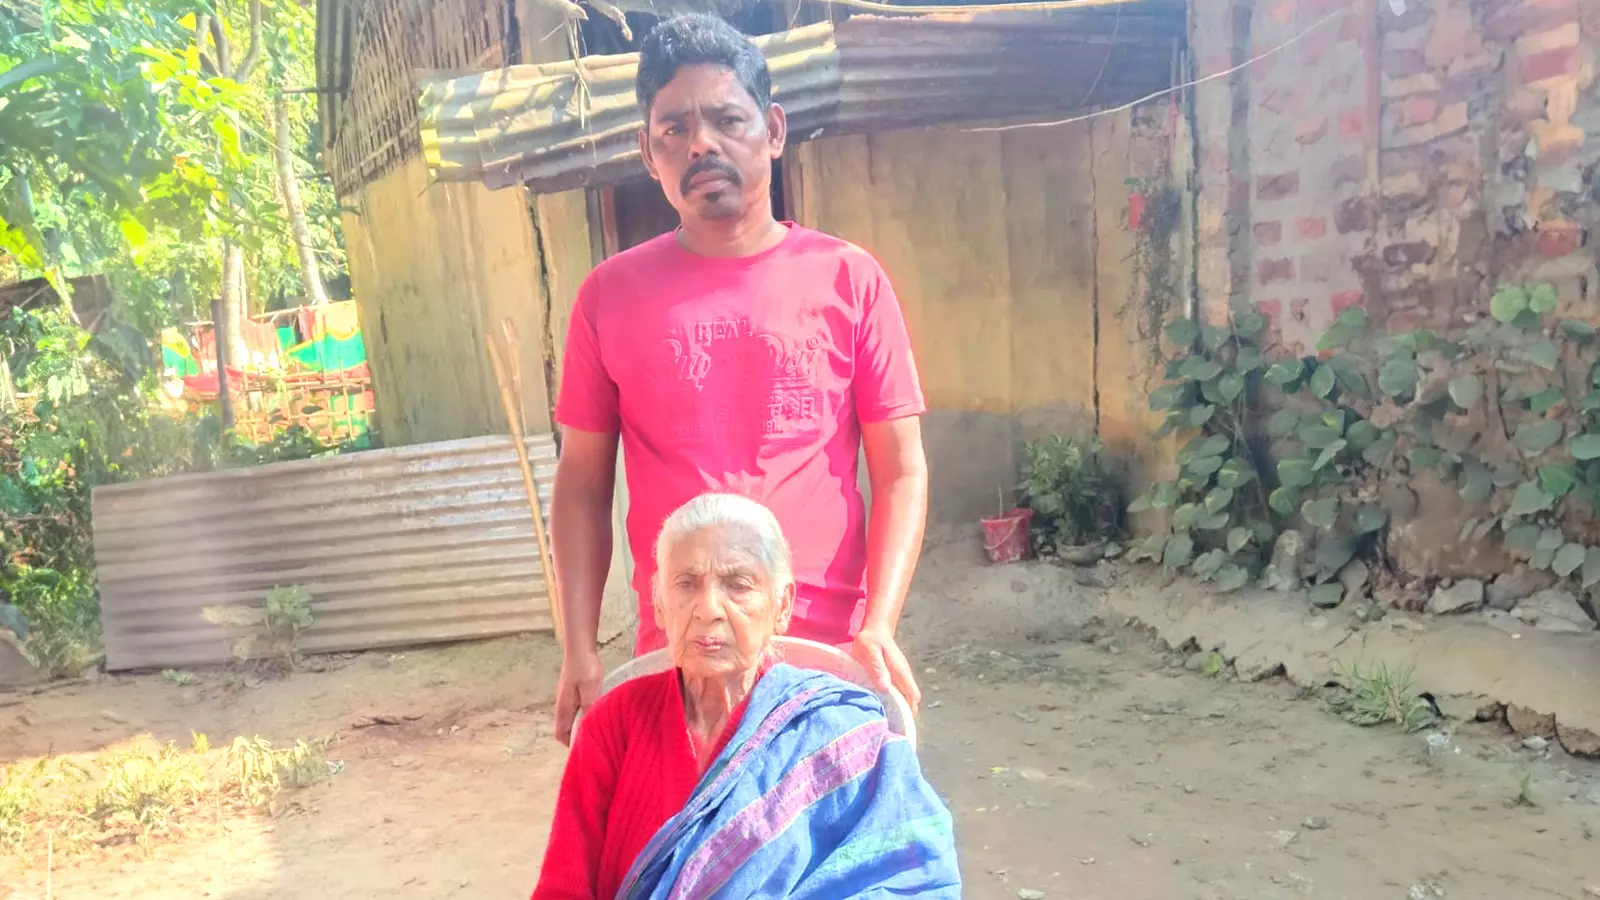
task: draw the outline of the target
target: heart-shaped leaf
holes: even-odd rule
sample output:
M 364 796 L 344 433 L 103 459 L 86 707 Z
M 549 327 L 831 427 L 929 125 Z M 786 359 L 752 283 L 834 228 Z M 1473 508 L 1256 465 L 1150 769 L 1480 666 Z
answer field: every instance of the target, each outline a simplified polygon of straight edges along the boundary
M 1204 506 L 1207 512 L 1214 514 L 1226 510 L 1233 501 L 1236 493 L 1232 488 L 1215 487 L 1207 495 L 1204 502 Z
M 1215 456 L 1196 457 L 1185 469 L 1189 472 L 1203 479 L 1207 478 L 1220 469 L 1223 463 L 1221 457 Z
M 1389 522 L 1389 514 L 1387 509 L 1381 506 L 1368 504 L 1358 508 L 1355 515 L 1355 531 L 1360 534 L 1369 534 L 1380 530 Z
M 1460 495 L 1466 501 L 1475 503 L 1487 501 L 1493 495 L 1493 479 L 1491 471 L 1476 458 L 1470 457 L 1464 459 L 1461 482 Z
M 1559 576 L 1564 578 L 1571 575 L 1584 565 L 1588 551 L 1583 545 L 1575 543 L 1566 543 L 1556 554 L 1552 562 L 1552 570 Z
M 1550 509 L 1556 499 L 1541 489 L 1536 482 L 1525 482 L 1517 487 L 1507 514 L 1514 516 L 1524 516 Z
M 1255 311 L 1244 310 L 1233 313 L 1233 327 L 1236 334 L 1246 337 L 1256 337 L 1266 327 L 1267 321 L 1265 317 Z
M 1154 411 L 1163 411 L 1173 409 L 1184 402 L 1188 394 L 1188 385 L 1165 385 L 1152 392 L 1149 403 L 1150 409 Z
M 1140 495 L 1129 504 L 1127 511 L 1134 514 L 1146 512 L 1152 509 L 1150 492 L 1147 492 Z
M 1280 461 L 1277 467 L 1279 479 L 1282 484 L 1289 487 L 1304 487 L 1312 484 L 1314 473 L 1311 461 L 1301 458 L 1299 459 L 1288 459 Z
M 1357 452 L 1363 452 L 1376 442 L 1380 434 L 1379 430 L 1370 421 L 1361 420 L 1351 424 L 1345 433 L 1345 437 L 1351 449 Z
M 1267 421 L 1267 431 L 1270 437 L 1277 439 L 1285 438 L 1294 433 L 1301 423 L 1301 414 L 1298 409 L 1287 408 L 1275 412 Z
M 1553 552 L 1560 550 L 1567 542 L 1563 533 L 1557 528 L 1544 528 L 1541 533 L 1535 545 L 1535 550 L 1545 550 Z
M 1334 442 L 1323 448 L 1313 464 L 1313 468 L 1320 471 L 1336 460 L 1338 456 L 1347 446 L 1347 442 L 1341 439 Z
M 1245 386 L 1243 377 L 1234 373 L 1223 374 L 1217 383 L 1217 391 L 1225 402 L 1233 402 L 1243 393 Z
M 1177 505 L 1181 495 L 1178 486 L 1171 482 L 1164 482 L 1156 485 L 1152 491 L 1151 506 L 1156 509 L 1168 509 Z
M 1513 440 L 1526 456 L 1540 456 L 1560 441 L 1564 430 L 1561 421 L 1542 420 L 1535 422 L 1527 422 L 1517 427 L 1513 435 Z
M 1172 524 L 1174 529 L 1178 531 L 1184 531 L 1193 528 L 1203 512 L 1203 508 L 1197 503 L 1185 503 L 1177 508 L 1173 514 Z
M 1222 373 L 1222 367 L 1220 363 L 1204 357 L 1196 356 L 1185 360 L 1178 370 L 1181 377 L 1200 382 L 1212 380 Z
M 1561 330 L 1570 339 L 1583 343 L 1591 342 L 1597 334 L 1597 329 L 1593 326 L 1577 320 L 1565 319 L 1560 324 Z
M 1168 324 L 1165 329 L 1167 340 L 1173 344 L 1183 346 L 1191 344 L 1199 335 L 1199 328 L 1193 320 L 1186 318 L 1179 318 Z
M 1282 386 L 1292 383 L 1301 377 L 1305 366 L 1302 361 L 1298 359 L 1277 363 L 1269 367 L 1263 377 L 1269 383 Z
M 1297 432 L 1298 437 L 1309 449 L 1320 449 L 1340 440 L 1342 436 L 1340 431 L 1320 422 L 1312 422 L 1302 425 Z
M 1191 567 L 1191 572 L 1202 581 L 1210 580 L 1221 568 L 1227 562 L 1227 556 L 1222 550 L 1214 549 L 1200 555 L 1195 559 Z
M 1529 292 L 1528 309 L 1539 315 L 1545 315 L 1555 310 L 1558 304 L 1558 295 L 1554 286 L 1548 283 L 1541 283 L 1533 287 Z
M 1216 531 L 1227 527 L 1231 522 L 1231 517 L 1227 511 L 1223 511 L 1203 516 L 1196 524 L 1196 529 L 1203 531 Z
M 1242 588 L 1249 580 L 1249 572 L 1238 564 L 1229 563 L 1223 566 L 1218 572 L 1213 583 L 1214 587 L 1220 592 L 1229 593 Z
M 1317 500 L 1308 501 L 1301 506 L 1301 515 L 1310 523 L 1325 530 L 1332 529 L 1337 522 L 1339 513 L 1339 500 L 1335 497 L 1330 497 Z
M 1538 482 L 1540 489 L 1558 499 L 1564 497 L 1580 483 L 1580 475 L 1575 466 L 1563 464 L 1541 466 L 1538 470 Z
M 1527 359 L 1534 364 L 1546 370 L 1554 370 L 1559 362 L 1559 350 L 1553 342 L 1546 338 L 1541 338 L 1528 345 L 1523 352 Z
M 1565 401 L 1566 397 L 1564 391 L 1559 387 L 1552 386 L 1531 396 L 1527 400 L 1529 410 L 1535 414 L 1542 415 Z
M 1194 408 L 1190 413 L 1189 420 L 1191 427 L 1201 427 L 1211 420 L 1216 410 L 1215 405 L 1203 405 Z
M 1380 369 L 1378 382 L 1380 391 L 1389 396 L 1396 397 L 1410 394 L 1418 384 L 1418 371 L 1414 360 L 1395 357 L 1386 361 Z
M 1588 461 L 1600 458 L 1600 434 L 1583 434 L 1572 439 L 1569 445 L 1570 450 L 1575 459 L 1582 461 Z
M 1193 556 L 1194 546 L 1193 539 L 1186 533 L 1179 533 L 1171 536 L 1165 546 L 1162 558 L 1162 565 L 1169 569 L 1179 569 L 1188 564 Z
M 1504 541 L 1507 547 L 1524 553 L 1531 553 L 1536 549 L 1541 533 L 1539 526 L 1525 523 L 1514 526 L 1505 532 Z
M 1255 476 L 1247 463 L 1240 459 L 1236 458 L 1227 460 L 1217 474 L 1216 482 L 1220 488 L 1237 489 L 1253 480 Z
M 1226 544 L 1229 553 L 1237 553 L 1248 545 L 1251 539 L 1251 530 L 1241 527 L 1235 527 L 1229 533 Z
M 1319 398 L 1327 398 L 1335 386 L 1335 372 L 1329 367 L 1324 365 L 1317 368 L 1316 372 L 1312 375 L 1308 385 L 1312 394 Z
M 1415 448 L 1408 452 L 1407 458 L 1413 468 L 1419 471 L 1437 468 L 1444 456 L 1437 447 L 1423 446 Z
M 1281 487 L 1274 490 L 1269 496 L 1268 503 L 1270 508 L 1279 514 L 1286 517 L 1294 515 L 1296 511 L 1298 495 L 1293 489 Z
M 1506 286 L 1497 290 L 1491 298 L 1490 311 L 1495 320 L 1507 324 L 1511 323 L 1522 313 L 1528 309 L 1529 299 L 1526 289 L 1515 286 Z
M 1264 360 L 1262 352 L 1258 348 L 1250 347 L 1241 347 L 1236 355 L 1233 366 L 1234 372 L 1246 375 L 1262 367 Z
M 1358 548 L 1356 541 L 1346 535 L 1321 540 L 1314 555 L 1314 561 L 1319 570 L 1330 578 L 1353 559 Z
M 1481 378 L 1474 374 L 1467 374 L 1451 380 L 1448 385 L 1448 392 L 1453 402 L 1462 409 L 1471 409 L 1481 400 L 1483 387 Z

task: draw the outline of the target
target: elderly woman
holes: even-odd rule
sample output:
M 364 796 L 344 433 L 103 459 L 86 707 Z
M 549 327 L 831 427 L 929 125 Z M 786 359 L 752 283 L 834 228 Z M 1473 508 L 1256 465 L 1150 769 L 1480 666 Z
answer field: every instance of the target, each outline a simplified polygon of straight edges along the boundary
M 776 520 L 764 506 L 743 497 L 707 493 L 691 501 L 667 519 L 656 546 L 655 614 L 666 631 L 674 669 L 627 682 L 602 698 L 585 716 L 569 757 L 534 900 L 693 897 L 843 898 L 865 896 L 961 897 L 950 814 L 924 779 L 912 748 L 888 730 L 883 707 L 872 692 L 827 674 L 796 669 L 777 660 L 772 641 L 788 624 L 796 600 L 788 549 Z

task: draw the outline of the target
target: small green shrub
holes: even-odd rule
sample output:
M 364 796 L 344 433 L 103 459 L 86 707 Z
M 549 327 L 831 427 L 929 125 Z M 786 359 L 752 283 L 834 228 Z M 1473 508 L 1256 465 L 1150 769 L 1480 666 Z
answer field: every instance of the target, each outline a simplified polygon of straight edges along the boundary
M 201 611 L 206 621 L 227 627 L 232 634 L 232 654 L 241 661 L 259 657 L 281 661 L 293 666 L 298 663 L 300 634 L 314 622 L 310 606 L 312 598 L 305 588 L 297 586 L 279 587 L 269 590 L 262 608 L 242 605 L 207 607 Z M 258 645 L 265 643 L 264 652 L 257 653 Z
M 1122 520 L 1122 498 L 1118 485 L 1105 466 L 1102 444 L 1096 439 L 1076 440 L 1054 435 L 1024 444 L 1023 478 L 1020 487 L 1024 504 L 1033 511 L 1033 536 L 1036 551 L 1045 556 L 1053 555 L 1059 547 L 1079 545 L 1119 534 Z

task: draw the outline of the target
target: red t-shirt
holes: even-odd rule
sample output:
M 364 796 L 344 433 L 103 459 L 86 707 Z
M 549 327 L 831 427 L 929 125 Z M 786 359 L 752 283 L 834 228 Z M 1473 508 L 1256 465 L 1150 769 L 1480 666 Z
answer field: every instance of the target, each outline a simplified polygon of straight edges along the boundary
M 639 653 L 665 645 L 648 602 L 656 537 L 668 514 L 707 490 L 745 494 L 771 508 L 789 539 L 799 594 L 792 634 L 837 644 L 848 642 L 860 623 L 865 588 L 866 516 L 858 481 L 860 424 L 918 415 L 926 409 L 902 312 L 883 269 L 866 251 L 839 239 L 786 222 L 790 232 L 775 248 L 747 258 L 710 258 L 691 254 L 669 233 L 602 262 L 581 286 L 570 323 L 555 416 L 560 425 L 598 433 L 620 433 L 629 495 L 628 534 L 635 565 L 633 585 L 640 597 Z
M 624 683 L 606 695 L 584 715 L 563 775 L 549 838 L 533 900 L 612 900 L 634 861 L 658 830 L 687 804 L 703 770 L 687 723 L 678 673 L 675 669 Z M 731 711 L 720 739 L 704 748 L 706 765 L 714 760 L 737 731 L 748 705 L 748 695 Z

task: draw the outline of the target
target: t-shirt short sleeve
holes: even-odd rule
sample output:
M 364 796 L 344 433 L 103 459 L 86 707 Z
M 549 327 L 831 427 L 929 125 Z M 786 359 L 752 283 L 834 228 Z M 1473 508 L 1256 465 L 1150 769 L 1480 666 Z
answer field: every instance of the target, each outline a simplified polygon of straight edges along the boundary
M 857 417 L 860 422 L 878 422 L 919 415 L 927 411 L 911 343 L 901 307 L 886 274 L 878 263 L 868 255 L 860 264 L 864 267 L 859 280 L 861 315 L 856 331 L 855 375 L 852 387 Z
M 559 379 L 559 392 L 554 416 L 558 424 L 578 430 L 599 433 L 616 433 L 620 426 L 618 386 L 606 369 L 601 351 L 597 327 L 598 289 L 593 275 L 580 288 L 569 326 Z

